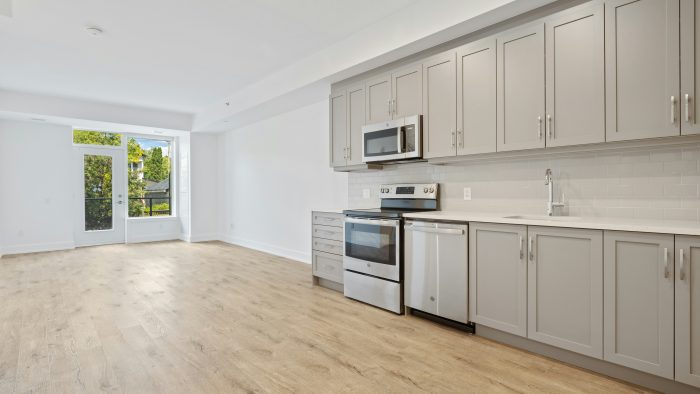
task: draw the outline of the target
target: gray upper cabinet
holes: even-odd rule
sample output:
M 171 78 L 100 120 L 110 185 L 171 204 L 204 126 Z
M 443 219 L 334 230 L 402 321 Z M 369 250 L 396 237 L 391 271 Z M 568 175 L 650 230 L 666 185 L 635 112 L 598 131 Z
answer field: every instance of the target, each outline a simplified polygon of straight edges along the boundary
M 422 106 L 423 99 L 422 90 L 422 69 L 421 64 L 416 64 L 395 71 L 391 73 L 392 95 L 391 108 L 392 118 L 396 118 L 414 115 L 420 115 L 423 113 Z
M 606 92 L 606 141 L 616 141 L 680 135 L 680 121 L 679 117 L 681 102 L 679 95 L 679 0 L 610 0 L 605 2 Z
M 602 359 L 603 355 L 603 234 L 601 230 L 574 229 L 528 226 L 528 261 L 528 338 L 592 357 Z
M 495 152 L 497 139 L 496 88 L 496 38 L 488 38 L 465 45 L 457 49 L 457 155 L 462 155 Z
M 347 112 L 348 124 L 347 147 L 347 165 L 357 165 L 362 164 L 362 127 L 365 123 L 365 85 L 362 83 L 347 88 L 347 100 L 348 106 Z
M 605 100 L 604 25 L 603 3 L 598 1 L 578 6 L 554 15 L 546 20 L 546 131 L 546 146 L 551 147 L 605 142 Z
M 346 91 L 344 90 L 333 91 L 330 96 L 329 101 L 330 152 L 331 153 L 330 164 L 332 167 L 345 166 L 347 162 L 347 100 Z
M 544 23 L 536 23 L 507 31 L 497 36 L 497 105 L 498 151 L 510 151 L 545 147 L 544 131 L 545 103 L 545 50 Z
M 700 250 L 700 237 L 676 236 L 676 254 L 675 319 L 676 338 L 675 343 L 675 380 L 700 388 L 700 301 Z
M 482 223 L 469 223 L 469 308 L 470 318 L 472 322 L 517 335 L 526 336 L 527 332 L 527 268 L 525 239 L 527 235 L 526 226 Z
M 420 222 L 407 222 L 405 229 L 406 246 L 405 251 L 405 302 L 407 306 L 455 321 L 463 323 L 468 323 L 467 280 L 468 276 L 467 235 L 467 225 Z
M 366 118 L 366 123 L 368 124 L 380 122 L 391 119 L 392 111 L 392 105 L 391 97 L 392 93 L 391 84 L 391 79 L 390 75 L 383 75 L 366 81 L 365 86 Z
M 700 55 L 700 20 L 700 4 L 695 0 L 681 0 L 680 7 L 680 26 L 681 32 L 680 36 L 681 84 L 680 98 L 681 102 L 681 133 L 685 135 L 700 133 L 700 123 L 698 120 L 698 116 L 700 109 L 698 102 L 698 94 L 700 91 L 700 78 L 695 77 L 700 74 L 700 60 L 697 60 Z
M 670 379 L 674 378 L 674 235 L 605 231 L 604 239 L 604 360 Z
M 424 111 L 423 124 L 423 157 L 430 158 L 452 156 L 456 155 L 456 64 L 456 56 L 454 51 L 450 51 L 427 59 L 423 64 L 423 107 Z

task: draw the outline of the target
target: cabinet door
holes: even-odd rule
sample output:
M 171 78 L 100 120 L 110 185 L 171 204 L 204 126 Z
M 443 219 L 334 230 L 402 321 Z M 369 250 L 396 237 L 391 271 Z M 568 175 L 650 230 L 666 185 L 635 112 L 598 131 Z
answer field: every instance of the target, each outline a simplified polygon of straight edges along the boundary
M 538 23 L 505 32 L 497 37 L 497 103 L 498 151 L 509 151 L 544 147 L 545 81 L 544 24 Z
M 582 354 L 601 359 L 603 355 L 603 235 L 601 230 L 572 229 L 528 226 L 528 234 L 532 247 L 529 252 L 528 285 L 528 338 Z
M 698 122 L 698 117 L 700 106 L 698 103 L 698 93 L 700 90 L 700 79 L 695 77 L 700 73 L 700 39 L 700 26 L 696 25 L 700 22 L 700 4 L 695 0 L 681 0 L 680 21 L 680 43 L 681 49 L 680 53 L 681 81 L 681 114 L 682 118 L 681 129 L 681 133 L 685 135 L 700 133 L 700 122 Z
M 437 315 L 437 259 L 438 255 L 437 248 L 437 236 L 434 231 L 436 227 L 435 223 L 417 222 L 408 222 L 405 228 L 405 281 L 404 285 L 405 305 L 409 307 Z
M 547 111 L 546 120 L 546 145 L 550 147 L 605 142 L 605 87 L 603 2 L 596 2 L 582 5 L 554 15 L 546 21 L 546 107 Z
M 468 320 L 468 257 L 467 253 L 468 245 L 467 225 L 445 224 L 437 224 L 437 253 L 438 261 L 437 284 L 437 315 L 449 319 L 466 324 Z
M 674 379 L 674 274 L 673 269 L 674 235 L 605 231 L 604 239 L 604 360 L 667 378 Z
M 391 118 L 391 79 L 389 75 L 383 75 L 372 79 L 365 82 L 366 124 L 375 123 L 385 121 Z
M 347 152 L 346 148 L 347 140 L 347 99 L 345 90 L 339 90 L 331 93 L 329 101 L 330 111 L 329 121 L 330 125 L 330 165 L 333 167 L 346 165 L 346 160 Z
M 428 59 L 423 65 L 423 106 L 424 110 L 423 123 L 423 158 L 454 156 L 456 151 L 456 136 L 455 132 L 456 124 L 456 60 L 454 50 Z
M 469 223 L 469 314 L 472 322 L 524 337 L 527 332 L 527 271 L 525 238 L 527 234 L 525 226 L 481 223 Z
M 457 54 L 457 155 L 461 155 L 496 152 L 497 131 L 496 94 L 496 38 L 488 38 L 459 47 Z
M 347 99 L 348 107 L 347 111 L 348 121 L 347 152 L 347 165 L 357 165 L 362 163 L 362 128 L 365 123 L 365 95 L 364 84 L 352 86 L 347 89 Z
M 675 378 L 679 381 L 693 386 L 700 387 L 700 237 L 676 236 L 676 281 L 675 294 L 676 300 L 675 304 L 676 308 L 675 316 L 676 320 L 675 363 Z
M 392 118 L 396 118 L 414 115 L 423 115 L 422 104 L 423 97 L 422 92 L 422 69 L 421 64 L 416 64 L 393 72 L 391 76 L 392 96 L 393 101 L 391 106 Z
M 679 0 L 610 0 L 605 2 L 606 90 L 606 141 L 615 141 L 680 135 L 680 123 L 678 117 L 680 104 L 679 91 Z

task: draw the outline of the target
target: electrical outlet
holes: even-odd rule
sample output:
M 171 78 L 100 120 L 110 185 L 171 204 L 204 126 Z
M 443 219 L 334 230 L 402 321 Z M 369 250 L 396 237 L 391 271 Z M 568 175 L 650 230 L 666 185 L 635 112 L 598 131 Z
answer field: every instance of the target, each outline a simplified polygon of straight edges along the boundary
M 370 197 L 370 189 L 363 189 L 362 194 L 362 195 L 364 199 L 369 199 Z
M 466 200 L 471 200 L 472 198 L 471 188 L 469 187 L 465 187 L 463 190 L 463 199 Z

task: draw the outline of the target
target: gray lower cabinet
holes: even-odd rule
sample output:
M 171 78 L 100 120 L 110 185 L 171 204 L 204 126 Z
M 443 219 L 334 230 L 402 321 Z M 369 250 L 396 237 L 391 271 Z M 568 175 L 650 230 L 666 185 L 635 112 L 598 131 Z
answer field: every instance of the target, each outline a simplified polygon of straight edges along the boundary
M 426 222 L 410 221 L 405 224 L 405 306 L 463 323 L 468 323 L 467 281 L 468 275 L 468 258 L 467 254 L 468 242 L 467 225 Z
M 680 81 L 679 58 L 679 0 L 606 0 L 605 5 L 606 96 L 606 133 L 607 141 L 616 141 L 680 135 L 680 121 L 679 117 L 681 102 L 679 85 Z
M 605 142 L 605 100 L 604 19 L 602 2 L 590 2 L 558 13 L 546 19 L 545 25 L 546 47 L 546 146 L 551 147 Z
M 674 236 L 666 234 L 636 233 L 613 231 L 604 232 L 604 360 L 670 379 L 674 377 Z
M 341 213 L 330 212 L 312 211 L 312 272 L 314 284 L 320 285 L 331 288 L 335 290 L 342 291 L 343 276 L 343 233 L 344 217 Z
M 545 147 L 544 131 L 545 125 L 545 41 L 544 23 L 539 22 L 504 32 L 497 36 L 497 107 L 498 151 L 510 151 Z
M 603 232 L 599 230 L 576 229 L 528 226 L 528 338 L 596 358 L 603 359 Z
M 526 247 L 527 226 L 516 225 L 481 223 L 469 223 L 469 314 L 472 322 L 517 335 L 526 336 L 527 332 L 527 272 Z
M 700 388 L 700 237 L 676 236 L 675 243 L 676 247 L 675 286 L 675 377 L 677 381 Z

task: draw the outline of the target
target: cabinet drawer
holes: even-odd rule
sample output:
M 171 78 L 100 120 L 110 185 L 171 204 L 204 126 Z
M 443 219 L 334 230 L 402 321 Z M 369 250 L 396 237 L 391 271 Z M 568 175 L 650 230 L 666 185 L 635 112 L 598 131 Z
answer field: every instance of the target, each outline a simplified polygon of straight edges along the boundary
M 313 251 L 312 262 L 313 275 L 339 283 L 343 283 L 343 265 L 341 256 L 318 251 Z
M 313 244 L 312 250 L 315 250 L 342 256 L 343 254 L 343 246 L 341 241 L 330 240 L 326 239 L 318 238 L 313 238 L 312 244 Z
M 313 212 L 312 217 L 312 223 L 315 225 L 320 225 L 336 227 L 343 227 L 343 221 L 344 217 L 342 214 L 321 212 Z
M 314 225 L 312 232 L 314 238 L 320 238 L 329 240 L 342 241 L 343 235 L 343 227 L 335 227 L 320 225 Z

